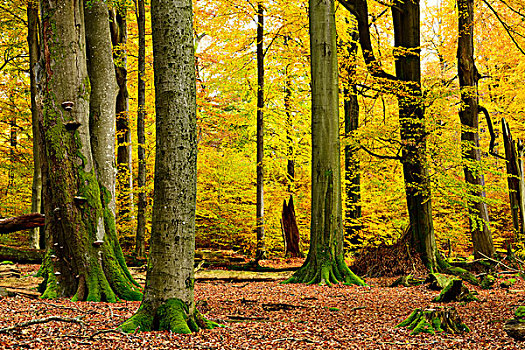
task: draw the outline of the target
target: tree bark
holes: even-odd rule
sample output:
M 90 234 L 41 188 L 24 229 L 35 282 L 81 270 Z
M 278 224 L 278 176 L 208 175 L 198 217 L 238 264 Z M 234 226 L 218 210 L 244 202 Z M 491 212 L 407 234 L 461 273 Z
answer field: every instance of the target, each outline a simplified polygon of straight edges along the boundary
M 474 60 L 474 0 L 457 0 L 458 10 L 458 47 L 457 51 L 458 71 L 462 103 L 459 112 L 461 124 L 462 157 L 464 161 L 464 171 L 468 194 L 467 199 L 469 211 L 470 226 L 475 258 L 481 258 L 480 253 L 490 257 L 495 253 L 489 225 L 489 218 L 487 204 L 485 203 L 484 178 L 483 174 L 480 170 L 481 154 L 479 145 L 478 120 L 478 99 L 477 88 L 478 74 Z
M 107 231 L 104 224 L 111 223 L 114 218 L 110 207 L 111 197 L 107 185 L 99 186 L 95 167 L 105 167 L 104 162 L 94 163 L 93 159 L 89 126 L 90 96 L 101 93 L 92 91 L 97 85 L 90 86 L 87 67 L 84 12 L 83 3 L 70 0 L 48 0 L 40 2 L 42 11 L 44 72 L 39 90 L 44 94 L 38 97 L 44 111 L 39 122 L 43 136 L 44 164 L 46 229 L 51 241 L 42 266 L 45 283 L 43 298 L 73 296 L 73 300 L 107 301 L 114 302 L 117 298 L 127 300 L 139 300 L 142 295 L 126 267 L 113 229 Z M 93 1 L 88 11 L 102 11 L 91 19 L 105 22 L 109 41 L 109 29 L 107 25 L 107 9 L 101 1 Z M 102 52 L 104 47 L 97 46 Z
M 151 6 L 152 17 L 156 116 L 156 149 L 153 218 L 149 259 L 144 298 L 138 312 L 119 328 L 131 333 L 140 327 L 140 331 L 159 330 L 167 330 L 178 333 L 189 333 L 196 330 L 200 327 L 211 328 L 212 324 L 199 315 L 195 307 L 194 296 L 194 269 L 197 149 L 196 126 L 196 93 L 195 68 L 191 0 L 153 0 Z
M 338 72 L 334 4 L 334 0 L 310 0 L 309 7 L 310 42 L 311 52 L 312 120 L 312 171 L 310 248 L 305 263 L 287 282 L 293 282 L 316 283 L 330 285 L 334 283 L 342 282 L 363 285 L 363 281 L 349 270 L 344 260 L 341 191 L 341 180 L 338 101 Z
M 33 175 L 32 186 L 31 213 L 40 213 L 42 200 L 42 175 L 41 168 L 40 131 L 38 127 L 39 114 L 42 112 L 36 102 L 37 90 L 35 73 L 36 65 L 40 59 L 39 34 L 39 22 L 38 3 L 31 1 L 27 3 L 28 33 L 27 37 L 29 52 L 29 66 L 30 82 L 31 104 L 32 123 L 33 145 Z M 36 249 L 40 249 L 40 235 L 41 231 L 38 227 L 31 230 L 30 235 L 30 247 Z
M 287 164 L 288 192 L 292 193 L 294 192 L 295 170 L 294 142 L 293 139 L 293 127 L 291 106 L 292 102 L 292 82 L 290 76 L 290 68 L 291 64 L 287 64 L 285 71 L 286 80 L 285 80 L 284 103 L 285 112 L 286 116 L 286 129 L 287 151 L 287 158 L 288 156 Z M 288 47 L 289 36 L 284 36 L 284 43 L 285 47 Z
M 127 38 L 127 6 L 124 0 L 119 0 L 114 2 L 111 12 L 112 16 L 111 25 L 111 39 L 113 46 L 113 56 L 115 63 L 114 67 L 118 86 L 118 93 L 116 99 L 116 124 L 117 146 L 117 168 L 118 174 L 117 179 L 119 208 L 118 217 L 129 221 L 132 214 L 133 200 L 132 148 L 129 111 L 129 96 L 127 88 L 127 54 L 126 50 Z
M 437 262 L 435 238 L 432 219 L 431 190 L 426 161 L 426 134 L 424 122 L 424 113 L 422 103 L 420 57 L 420 11 L 419 0 L 409 1 L 395 0 L 392 10 L 394 29 L 395 51 L 394 51 L 396 74 L 398 80 L 403 83 L 398 92 L 399 115 L 401 140 L 404 144 L 402 158 L 408 212 L 409 216 L 411 233 L 411 244 L 422 256 L 424 262 L 428 268 L 433 269 Z
M 42 214 L 38 213 L 34 213 L 25 215 L 3 219 L 0 220 L 0 234 L 5 234 L 22 230 L 28 229 L 32 229 L 38 227 L 43 227 L 45 223 L 45 218 Z
M 290 195 L 290 199 L 287 205 L 286 200 L 283 201 L 282 220 L 285 242 L 285 256 L 298 257 L 303 257 L 302 253 L 300 249 L 300 237 L 298 228 L 296 220 L 295 212 L 293 200 L 293 195 Z
M 348 144 L 344 149 L 345 169 L 345 190 L 346 194 L 345 211 L 345 229 L 346 237 L 350 245 L 349 250 L 355 252 L 362 241 L 359 233 L 362 228 L 360 221 L 361 216 L 360 173 L 360 163 L 357 154 L 357 149 Z M 347 80 L 343 84 L 345 137 L 352 139 L 359 126 L 359 105 L 357 95 L 357 88 L 355 82 L 356 68 L 357 44 L 359 37 L 357 28 L 354 28 L 350 34 L 352 42 L 343 44 L 347 48 L 343 62 L 345 62 L 343 67 L 346 71 Z
M 257 164 L 256 168 L 257 178 L 256 224 L 257 244 L 256 261 L 266 258 L 264 215 L 264 165 L 263 161 L 264 155 L 264 70 L 264 53 L 263 49 L 264 31 L 264 9 L 262 3 L 259 2 L 257 8 L 257 43 L 256 47 L 257 67 L 257 143 Z
M 144 257 L 146 249 L 145 246 L 146 220 L 145 215 L 147 205 L 146 192 L 146 177 L 145 138 L 145 120 L 146 116 L 145 103 L 146 88 L 145 77 L 146 72 L 145 69 L 145 50 L 146 46 L 145 35 L 145 11 L 144 0 L 137 0 L 138 44 L 139 42 L 138 55 L 138 80 L 137 95 L 138 111 L 137 115 L 138 161 L 138 178 L 137 182 L 138 190 L 138 200 L 137 225 L 135 251 L 135 257 Z

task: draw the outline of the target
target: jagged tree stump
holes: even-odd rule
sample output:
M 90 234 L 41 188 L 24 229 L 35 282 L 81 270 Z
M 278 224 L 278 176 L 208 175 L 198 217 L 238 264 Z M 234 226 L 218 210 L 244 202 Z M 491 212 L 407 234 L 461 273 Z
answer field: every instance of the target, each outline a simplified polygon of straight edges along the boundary
M 416 309 L 402 322 L 395 327 L 406 327 L 413 331 L 409 334 L 414 335 L 421 333 L 427 333 L 432 334 L 444 332 L 452 334 L 456 334 L 470 331 L 468 327 L 462 322 L 457 311 L 454 307 L 438 307 L 436 308 Z
M 459 302 L 463 301 L 467 302 L 474 301 L 479 301 L 479 299 L 464 285 L 462 280 L 458 279 L 452 279 L 443 289 L 440 293 L 434 300 L 436 302 Z
M 509 336 L 515 339 L 520 341 L 525 340 L 525 306 L 520 306 L 514 311 L 515 318 L 510 320 L 505 323 L 503 328 L 507 334 Z

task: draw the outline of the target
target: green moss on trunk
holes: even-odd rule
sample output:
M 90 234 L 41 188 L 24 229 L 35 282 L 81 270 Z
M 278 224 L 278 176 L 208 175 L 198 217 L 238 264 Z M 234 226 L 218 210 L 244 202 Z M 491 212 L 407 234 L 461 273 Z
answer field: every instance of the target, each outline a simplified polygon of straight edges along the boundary
M 212 329 L 221 325 L 208 320 L 196 310 L 191 315 L 187 305 L 179 299 L 170 299 L 160 305 L 155 311 L 151 303 L 143 302 L 137 312 L 129 319 L 118 328 L 127 333 L 138 331 L 161 331 L 165 330 L 181 334 L 188 334 L 196 332 L 200 329 Z
M 316 284 L 332 286 L 332 284 L 343 283 L 347 285 L 354 285 L 365 286 L 366 284 L 363 280 L 352 272 L 347 266 L 342 254 L 337 256 L 336 258 L 330 258 L 330 254 L 326 253 L 322 254 L 318 253 L 315 259 L 314 259 L 309 256 L 301 268 L 294 273 L 294 275 L 282 283 L 299 283 Z

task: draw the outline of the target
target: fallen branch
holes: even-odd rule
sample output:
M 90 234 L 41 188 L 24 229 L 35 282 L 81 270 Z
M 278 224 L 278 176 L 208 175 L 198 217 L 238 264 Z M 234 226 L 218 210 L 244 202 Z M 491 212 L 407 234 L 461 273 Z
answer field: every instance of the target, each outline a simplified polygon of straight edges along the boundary
M 53 321 L 57 321 L 71 323 L 75 323 L 80 324 L 82 328 L 86 324 L 79 318 L 75 318 L 56 316 L 51 316 L 45 318 L 39 319 L 35 319 L 19 323 L 8 327 L 0 328 L 0 333 L 7 333 L 13 330 L 30 326 L 35 324 L 39 324 L 48 323 Z
M 517 272 L 521 272 L 520 270 L 512 268 L 506 265 L 501 261 L 496 260 L 491 258 L 480 252 L 479 253 L 479 254 L 488 260 L 493 262 L 497 264 L 497 266 L 501 265 L 507 269 L 511 271 Z

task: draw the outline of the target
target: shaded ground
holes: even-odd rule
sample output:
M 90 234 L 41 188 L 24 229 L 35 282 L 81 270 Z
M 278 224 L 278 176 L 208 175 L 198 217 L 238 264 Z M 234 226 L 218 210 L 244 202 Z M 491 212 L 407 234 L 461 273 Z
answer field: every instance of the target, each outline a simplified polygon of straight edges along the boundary
M 33 319 L 57 316 L 82 318 L 85 325 L 57 322 L 34 325 L 0 335 L 0 349 L 251 349 L 519 349 L 525 346 L 506 336 L 502 328 L 504 320 L 511 318 L 513 309 L 524 302 L 525 283 L 520 280 L 509 289 L 496 288 L 488 291 L 470 287 L 479 292 L 480 302 L 454 303 L 461 317 L 472 331 L 463 335 L 428 335 L 408 336 L 408 330 L 393 328 L 416 307 L 426 307 L 438 292 L 428 290 L 425 286 L 406 288 L 400 287 L 394 288 L 384 287 L 393 279 L 372 279 L 367 282 L 373 287 L 337 286 L 331 288 L 300 285 L 282 285 L 277 282 L 249 282 L 197 281 L 195 286 L 198 308 L 211 319 L 226 325 L 226 327 L 184 336 L 161 332 L 126 335 L 113 332 L 97 333 L 102 330 L 111 330 L 130 317 L 139 306 L 139 302 L 108 303 L 72 302 L 65 299 L 46 301 L 21 296 L 5 297 L 0 300 L 0 328 Z M 21 283 L 30 280 L 29 274 L 36 270 L 36 265 L 18 267 L 22 272 Z M 0 285 L 15 279 L 5 278 L 0 280 Z

